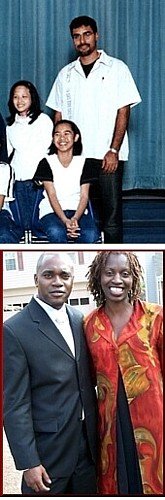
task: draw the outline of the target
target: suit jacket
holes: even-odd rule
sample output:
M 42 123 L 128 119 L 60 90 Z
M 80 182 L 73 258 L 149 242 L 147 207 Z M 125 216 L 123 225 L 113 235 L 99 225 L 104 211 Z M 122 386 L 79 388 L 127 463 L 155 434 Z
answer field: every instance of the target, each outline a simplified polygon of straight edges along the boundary
M 5 322 L 4 329 L 4 423 L 7 436 L 17 469 L 27 469 L 42 464 L 47 470 L 51 477 L 69 475 L 73 472 L 78 458 L 80 437 L 82 423 L 81 418 L 82 407 L 84 407 L 87 432 L 91 452 L 94 462 L 96 458 L 96 421 L 97 415 L 95 390 L 90 376 L 89 361 L 86 343 L 82 328 L 82 314 L 74 308 L 67 306 L 67 310 L 75 342 L 75 358 L 61 334 L 42 307 L 32 298 L 29 304 L 21 311 Z

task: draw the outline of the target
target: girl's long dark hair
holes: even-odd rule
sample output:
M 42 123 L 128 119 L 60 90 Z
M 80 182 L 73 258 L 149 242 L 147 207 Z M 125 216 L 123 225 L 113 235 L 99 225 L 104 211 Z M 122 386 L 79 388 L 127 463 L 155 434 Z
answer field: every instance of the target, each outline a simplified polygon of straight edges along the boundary
M 74 142 L 73 147 L 73 156 L 77 156 L 81 155 L 82 151 L 82 143 L 81 134 L 79 129 L 75 123 L 69 120 L 65 119 L 62 119 L 55 123 L 52 134 L 53 137 L 57 126 L 61 124 L 69 124 L 74 134 L 74 137 L 77 133 L 79 136 L 77 142 Z M 58 151 L 53 141 L 52 141 L 51 145 L 49 149 L 49 153 L 50 155 L 55 153 L 56 155 L 58 152 Z
M 40 103 L 40 99 L 37 91 L 35 87 L 31 82 L 25 80 L 21 80 L 14 83 L 10 90 L 8 105 L 10 113 L 10 115 L 7 119 L 7 121 L 8 125 L 12 125 L 14 122 L 16 113 L 18 113 L 15 107 L 13 102 L 13 98 L 16 87 L 20 86 L 24 86 L 25 87 L 29 90 L 31 98 L 31 104 L 29 112 L 29 116 L 31 119 L 28 124 L 31 124 L 37 119 L 41 112 Z

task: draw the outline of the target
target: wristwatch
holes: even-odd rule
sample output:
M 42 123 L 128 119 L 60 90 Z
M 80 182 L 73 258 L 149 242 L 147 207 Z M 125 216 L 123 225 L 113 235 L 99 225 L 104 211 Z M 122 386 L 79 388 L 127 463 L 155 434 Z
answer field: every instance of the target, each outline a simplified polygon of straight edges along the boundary
M 118 154 L 118 150 L 112 147 L 110 147 L 110 151 L 113 153 Z

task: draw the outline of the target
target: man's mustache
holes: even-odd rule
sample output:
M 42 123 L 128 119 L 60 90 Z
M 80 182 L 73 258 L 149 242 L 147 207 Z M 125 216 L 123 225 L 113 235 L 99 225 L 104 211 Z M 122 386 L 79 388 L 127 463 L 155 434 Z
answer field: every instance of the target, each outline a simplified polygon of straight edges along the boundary
M 87 47 L 91 47 L 90 46 L 89 44 L 81 44 L 77 47 L 80 48 L 81 48 L 85 46 Z

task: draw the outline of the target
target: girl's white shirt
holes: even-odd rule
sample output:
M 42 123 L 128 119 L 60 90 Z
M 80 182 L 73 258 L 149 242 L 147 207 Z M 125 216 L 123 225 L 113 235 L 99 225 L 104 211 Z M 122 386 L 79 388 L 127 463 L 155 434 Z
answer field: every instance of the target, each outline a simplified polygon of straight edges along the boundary
M 48 151 L 48 149 L 52 141 L 52 137 L 53 123 L 49 116 L 42 112 L 33 123 L 29 125 L 30 117 L 22 117 L 16 114 L 14 123 L 6 128 L 7 138 L 7 143 L 8 155 L 10 155 L 14 148 L 14 155 L 11 164 L 14 170 L 15 176 L 15 180 L 28 180 L 33 178 L 39 162 L 45 155 Z
M 51 168 L 53 175 L 53 180 L 58 200 L 63 210 L 76 210 L 80 199 L 80 180 L 85 160 L 85 156 L 73 156 L 72 160 L 68 167 L 64 167 L 60 162 L 57 155 L 53 154 L 54 155 L 47 155 L 46 158 Z M 53 210 L 50 204 L 46 191 L 44 189 L 44 199 L 40 202 L 39 209 L 39 218 L 53 212 Z

